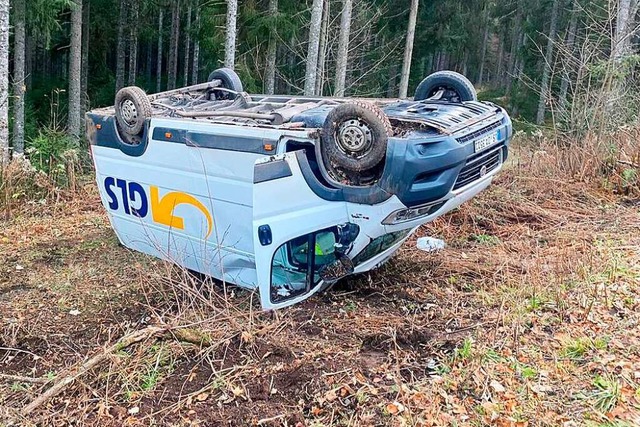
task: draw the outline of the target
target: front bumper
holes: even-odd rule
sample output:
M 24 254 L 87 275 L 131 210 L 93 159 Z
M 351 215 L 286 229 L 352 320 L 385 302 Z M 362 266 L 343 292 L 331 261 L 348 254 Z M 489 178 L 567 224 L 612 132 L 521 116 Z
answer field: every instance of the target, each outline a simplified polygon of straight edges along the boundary
M 389 144 L 385 171 L 379 185 L 382 189 L 397 196 L 403 204 L 409 207 L 419 206 L 440 200 L 448 195 L 450 191 L 458 191 L 473 184 L 499 168 L 508 156 L 508 148 L 512 133 L 511 121 L 506 114 L 502 114 L 489 125 L 485 124 L 477 129 L 469 129 L 461 134 L 422 138 L 417 135 L 410 139 L 392 139 Z M 492 132 L 497 133 L 497 143 L 476 153 L 474 142 Z

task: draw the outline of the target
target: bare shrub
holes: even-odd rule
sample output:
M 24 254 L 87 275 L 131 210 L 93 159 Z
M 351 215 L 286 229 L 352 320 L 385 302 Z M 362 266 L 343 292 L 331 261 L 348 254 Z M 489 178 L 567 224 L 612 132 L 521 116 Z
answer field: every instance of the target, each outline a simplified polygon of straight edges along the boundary
M 554 96 L 549 97 L 548 102 L 552 117 L 552 127 L 541 129 L 524 138 L 526 148 L 521 155 L 528 156 L 535 173 L 598 183 L 612 191 L 628 194 L 637 192 L 640 184 L 640 143 L 638 139 L 640 132 L 640 83 L 637 74 L 640 57 L 626 51 L 622 55 L 617 48 L 623 37 L 631 38 L 638 31 L 638 27 L 628 29 L 624 36 L 611 31 L 611 22 L 615 22 L 617 10 L 615 1 L 610 1 L 603 6 L 573 11 L 579 23 L 565 39 L 555 43 L 556 56 L 552 66 Z M 523 76 L 524 84 L 535 89 L 535 83 Z

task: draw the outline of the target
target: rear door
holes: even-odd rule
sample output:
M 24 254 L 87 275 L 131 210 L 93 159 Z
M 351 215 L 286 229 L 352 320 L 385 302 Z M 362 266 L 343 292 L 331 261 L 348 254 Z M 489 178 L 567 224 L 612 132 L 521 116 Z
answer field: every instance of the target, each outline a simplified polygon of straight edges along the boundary
M 334 251 L 338 236 L 337 226 L 348 222 L 347 206 L 345 202 L 324 200 L 315 194 L 309 187 L 303 175 L 294 152 L 262 159 L 256 162 L 254 173 L 253 212 L 253 234 L 257 279 L 263 309 L 267 310 L 280 308 L 292 305 L 305 299 L 317 292 L 321 285 L 318 273 L 319 268 L 336 260 L 336 255 Z

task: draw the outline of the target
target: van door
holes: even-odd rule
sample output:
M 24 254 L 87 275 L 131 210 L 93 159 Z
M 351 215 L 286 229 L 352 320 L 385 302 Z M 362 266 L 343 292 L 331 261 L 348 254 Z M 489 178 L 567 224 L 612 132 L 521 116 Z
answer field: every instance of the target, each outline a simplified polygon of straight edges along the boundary
M 348 221 L 347 207 L 345 202 L 324 200 L 316 195 L 309 187 L 301 171 L 295 152 L 257 160 L 254 171 L 253 212 L 253 234 L 258 285 L 263 309 L 267 310 L 285 307 L 301 301 L 316 293 L 321 287 L 320 271 L 322 267 L 334 263 L 339 255 L 336 251 L 340 237 L 340 231 Z

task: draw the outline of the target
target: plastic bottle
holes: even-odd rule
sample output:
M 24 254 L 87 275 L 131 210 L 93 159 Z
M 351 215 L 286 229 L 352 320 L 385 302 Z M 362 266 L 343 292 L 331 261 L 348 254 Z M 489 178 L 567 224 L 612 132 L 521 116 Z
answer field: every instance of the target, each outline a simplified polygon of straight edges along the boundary
M 417 249 L 427 252 L 436 252 L 445 249 L 446 245 L 444 241 L 440 239 L 438 239 L 431 237 L 422 237 L 417 240 Z

